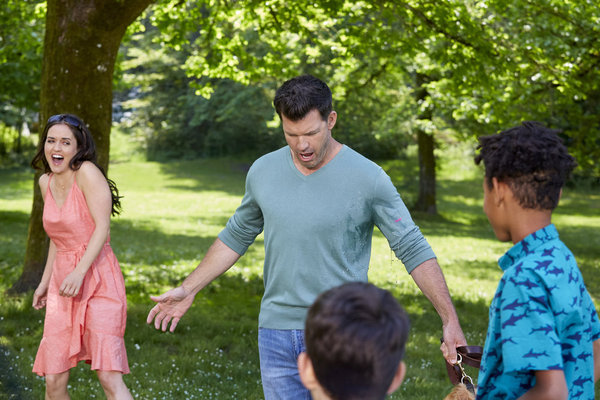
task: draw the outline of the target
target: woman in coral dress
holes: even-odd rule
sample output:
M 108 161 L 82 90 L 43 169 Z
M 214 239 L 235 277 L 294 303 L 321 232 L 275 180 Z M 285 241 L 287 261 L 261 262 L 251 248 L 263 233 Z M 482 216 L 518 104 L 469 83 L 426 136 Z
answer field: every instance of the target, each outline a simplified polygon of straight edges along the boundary
M 121 375 L 130 372 L 123 338 L 126 324 L 126 298 L 123 276 L 116 258 L 110 246 L 109 227 L 111 214 L 119 213 L 120 203 L 117 188 L 96 162 L 95 146 L 89 130 L 78 117 L 68 114 L 59 114 L 49 118 L 40 141 L 38 151 L 31 163 L 35 167 L 45 171 L 38 181 L 44 200 L 43 225 L 50 239 L 48 256 L 42 279 L 34 294 L 33 305 L 37 310 L 46 307 L 43 337 L 32 370 L 46 379 L 46 399 L 69 399 L 67 388 L 70 369 L 80 361 L 86 361 L 96 373 L 108 399 L 132 399 Z

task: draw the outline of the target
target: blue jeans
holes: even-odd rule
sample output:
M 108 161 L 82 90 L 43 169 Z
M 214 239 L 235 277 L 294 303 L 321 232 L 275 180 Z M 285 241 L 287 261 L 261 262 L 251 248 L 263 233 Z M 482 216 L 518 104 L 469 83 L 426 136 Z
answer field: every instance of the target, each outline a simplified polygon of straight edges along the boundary
M 304 336 L 304 330 L 277 330 L 273 329 L 259 328 L 258 340 L 261 375 L 264 395 L 266 400 L 311 400 L 310 392 L 304 387 L 300 380 L 297 365 L 297 359 L 299 354 L 305 351 Z

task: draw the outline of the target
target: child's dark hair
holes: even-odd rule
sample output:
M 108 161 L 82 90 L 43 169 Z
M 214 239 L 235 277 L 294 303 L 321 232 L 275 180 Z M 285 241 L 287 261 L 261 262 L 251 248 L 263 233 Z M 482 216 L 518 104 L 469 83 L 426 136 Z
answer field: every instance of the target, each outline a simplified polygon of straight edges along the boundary
M 332 110 L 332 94 L 327 84 L 315 77 L 307 74 L 295 77 L 283 83 L 276 93 L 274 100 L 274 106 L 276 111 L 280 117 L 284 116 L 292 121 L 297 121 L 303 119 L 308 113 L 314 109 L 318 110 L 323 120 L 327 119 Z
M 559 131 L 550 129 L 537 122 L 527 121 L 521 125 L 493 135 L 479 137 L 479 154 L 475 156 L 475 164 L 483 162 L 485 166 L 485 177 L 488 187 L 492 188 L 492 178 L 496 178 L 500 182 L 507 183 L 522 207 L 541 210 L 553 210 L 558 204 L 561 189 L 570 174 L 577 164 L 575 160 L 569 153 L 558 135 Z
M 116 185 L 112 180 L 108 179 L 106 174 L 102 167 L 97 163 L 96 147 L 92 136 L 88 128 L 80 118 L 72 114 L 58 114 L 50 117 L 47 122 L 38 144 L 38 149 L 31 163 L 32 168 L 42 170 L 46 173 L 50 173 L 51 169 L 45 157 L 44 148 L 48 132 L 51 127 L 58 124 L 63 124 L 69 127 L 73 134 L 76 140 L 78 149 L 77 152 L 70 162 L 69 167 L 75 171 L 79 169 L 84 161 L 90 161 L 99 169 L 106 179 L 110 189 L 112 201 L 111 215 L 119 215 L 121 208 L 120 197 Z
M 372 400 L 384 399 L 403 357 L 410 325 L 407 314 L 392 295 L 387 291 L 368 283 L 355 282 L 342 285 L 325 292 L 318 297 L 308 312 L 305 330 L 305 339 L 308 358 L 311 360 L 316 377 L 319 383 L 332 399 L 349 400 L 353 399 Z

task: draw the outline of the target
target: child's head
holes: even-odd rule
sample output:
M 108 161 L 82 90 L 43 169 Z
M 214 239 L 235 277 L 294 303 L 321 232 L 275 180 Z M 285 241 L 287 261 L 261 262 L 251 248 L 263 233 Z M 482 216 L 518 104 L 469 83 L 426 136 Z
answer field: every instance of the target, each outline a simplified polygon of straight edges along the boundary
M 528 121 L 519 126 L 509 129 L 498 134 L 480 137 L 478 148 L 480 152 L 475 158 L 476 165 L 483 161 L 485 168 L 485 179 L 488 189 L 492 189 L 494 177 L 498 182 L 507 184 L 522 208 L 540 210 L 552 210 L 558 205 L 561 189 L 569 175 L 576 165 L 575 159 L 570 155 L 555 131 L 548 128 L 539 123 Z
M 299 358 L 299 370 L 303 383 L 314 394 L 321 393 L 332 399 L 383 399 L 385 395 L 394 391 L 400 384 L 404 375 L 405 367 L 402 359 L 410 325 L 407 314 L 390 293 L 369 283 L 353 282 L 331 289 L 320 295 L 309 309 L 305 329 L 306 353 Z

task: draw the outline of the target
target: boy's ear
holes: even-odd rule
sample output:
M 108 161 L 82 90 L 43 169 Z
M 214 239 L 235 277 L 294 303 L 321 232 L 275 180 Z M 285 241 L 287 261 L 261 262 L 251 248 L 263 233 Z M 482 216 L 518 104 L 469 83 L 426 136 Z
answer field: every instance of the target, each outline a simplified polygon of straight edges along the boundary
M 498 206 L 499 205 L 503 202 L 507 193 L 505 191 L 510 190 L 507 185 L 506 183 L 498 181 L 497 177 L 493 177 L 492 180 L 492 193 L 494 197 L 494 204 Z
M 297 361 L 299 374 L 301 381 L 305 387 L 309 390 L 313 390 L 319 387 L 319 384 L 316 377 L 312 363 L 310 359 L 304 351 L 298 357 Z
M 406 366 L 404 362 L 400 360 L 400 363 L 388 390 L 387 393 L 388 395 L 391 394 L 398 389 L 402 382 L 405 376 L 406 370 Z

